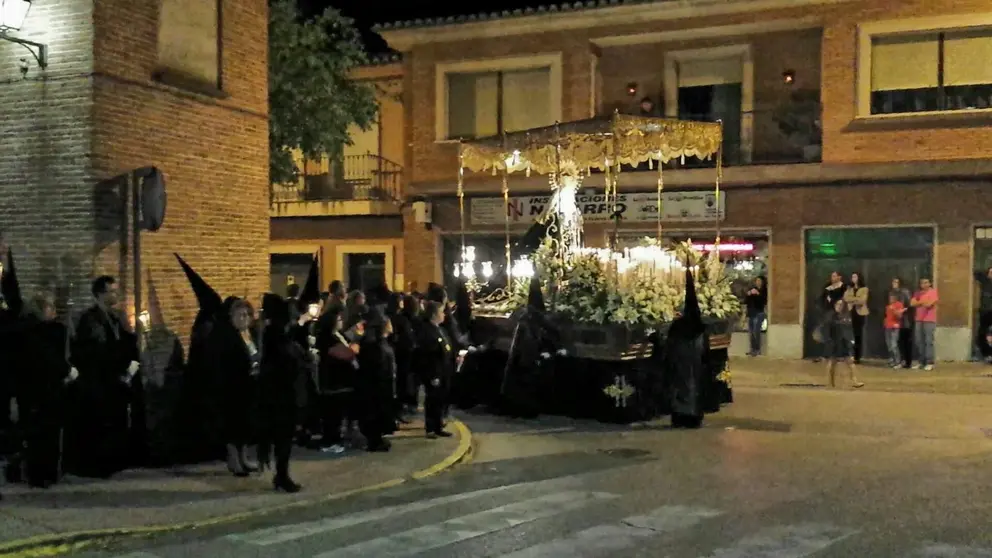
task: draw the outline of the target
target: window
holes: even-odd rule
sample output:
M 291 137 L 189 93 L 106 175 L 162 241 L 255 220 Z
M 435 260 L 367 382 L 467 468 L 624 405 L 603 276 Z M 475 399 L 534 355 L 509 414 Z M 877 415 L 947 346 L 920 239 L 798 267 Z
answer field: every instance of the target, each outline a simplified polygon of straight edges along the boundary
M 871 115 L 946 111 L 992 108 L 992 27 L 984 27 L 872 36 L 870 46 L 871 83 L 870 110 Z
M 511 132 L 551 125 L 555 120 L 552 109 L 552 67 L 491 71 L 472 73 L 446 73 L 448 125 L 446 139 L 464 139 L 490 136 L 505 132 Z
M 179 86 L 207 87 L 213 89 L 221 89 L 221 43 L 220 38 L 221 0 L 161 0 L 159 17 L 158 44 L 159 78 Z

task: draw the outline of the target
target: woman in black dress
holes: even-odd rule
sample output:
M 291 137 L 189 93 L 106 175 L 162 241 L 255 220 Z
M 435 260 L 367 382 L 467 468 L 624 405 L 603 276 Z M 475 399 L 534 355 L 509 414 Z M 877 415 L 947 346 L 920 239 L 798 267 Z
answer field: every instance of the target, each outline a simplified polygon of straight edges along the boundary
M 396 415 L 398 422 L 407 422 L 403 417 L 404 412 L 415 412 L 417 401 L 415 384 L 411 375 L 413 369 L 412 357 L 416 344 L 415 335 L 411 319 L 415 304 L 411 297 L 405 296 L 400 293 L 392 293 L 386 311 L 387 316 L 392 324 L 393 333 L 390 342 L 395 354 L 396 366 Z
M 227 468 L 235 476 L 244 477 L 258 468 L 248 463 L 245 449 L 251 440 L 252 413 L 256 391 L 256 379 L 260 372 L 261 355 L 251 331 L 252 320 L 249 307 L 244 301 L 236 297 L 230 297 L 224 302 L 222 316 L 227 320 L 219 320 L 212 332 L 212 348 L 215 352 L 215 365 L 219 373 L 221 384 L 219 392 L 222 396 L 219 402 L 222 413 L 222 425 L 227 453 Z
M 67 351 L 68 331 L 65 325 L 57 320 L 54 301 L 46 296 L 36 296 L 31 305 L 32 315 L 27 318 L 21 348 L 24 359 L 23 377 L 17 382 L 17 397 L 24 438 L 24 462 L 27 481 L 31 486 L 45 488 L 58 481 L 61 474 L 61 441 L 66 385 L 79 374 L 69 364 Z
M 394 395 L 396 365 L 394 353 L 387 340 L 392 333 L 391 321 L 378 311 L 371 311 L 367 320 L 365 331 L 358 354 L 359 371 L 356 386 L 357 407 L 359 411 L 359 426 L 363 435 L 367 441 L 367 450 L 371 452 L 390 450 L 390 443 L 383 439 L 383 435 L 391 434 L 396 431 Z
M 358 345 L 349 341 L 344 334 L 343 308 L 331 308 L 320 317 L 317 328 L 316 348 L 319 352 L 318 378 L 317 385 L 320 396 L 318 404 L 321 412 L 321 422 L 322 430 L 321 451 L 338 454 L 345 452 L 341 434 L 342 423 L 352 405 L 356 376 L 358 368 Z
M 301 348 L 290 337 L 291 314 L 289 304 L 277 295 L 267 293 L 263 298 L 263 315 L 266 323 L 262 343 L 261 373 L 259 379 L 262 397 L 260 406 L 265 426 L 264 444 L 260 452 L 263 462 L 267 461 L 267 448 L 273 447 L 275 455 L 275 475 L 272 483 L 276 489 L 292 493 L 298 492 L 302 487 L 293 481 L 289 474 L 289 462 L 300 409 L 300 379 L 306 369 L 305 356 Z

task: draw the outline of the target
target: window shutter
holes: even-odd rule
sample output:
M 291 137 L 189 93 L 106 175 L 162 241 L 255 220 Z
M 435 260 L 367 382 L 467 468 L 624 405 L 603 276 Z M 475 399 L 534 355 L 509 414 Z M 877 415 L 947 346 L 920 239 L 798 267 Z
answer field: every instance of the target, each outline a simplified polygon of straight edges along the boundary
M 552 125 L 551 106 L 550 67 L 530 70 L 505 72 L 503 76 L 503 123 L 506 133 L 533 128 Z
M 220 76 L 219 61 L 219 0 L 162 0 L 160 9 L 158 45 L 159 63 L 162 67 L 210 84 L 218 84 Z
M 979 29 L 948 32 L 945 35 L 944 64 L 944 82 L 946 86 L 979 85 L 992 84 L 992 29 Z
M 448 138 L 474 138 L 497 134 L 497 74 L 448 74 Z
M 910 36 L 888 37 L 874 38 L 872 42 L 871 63 L 871 79 L 872 91 L 891 91 L 934 88 L 938 87 L 938 38 L 936 34 L 922 34 Z

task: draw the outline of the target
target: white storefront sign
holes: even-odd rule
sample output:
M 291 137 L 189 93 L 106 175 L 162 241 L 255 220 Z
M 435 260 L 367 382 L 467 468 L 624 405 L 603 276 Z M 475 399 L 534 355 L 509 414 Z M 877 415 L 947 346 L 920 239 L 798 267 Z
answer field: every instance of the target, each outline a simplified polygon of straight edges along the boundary
M 709 191 L 668 192 L 662 193 L 662 222 L 703 222 L 726 219 L 726 193 L 721 193 L 718 209 L 715 192 Z M 621 215 L 621 223 L 644 223 L 657 221 L 657 193 L 652 193 L 620 194 L 617 205 Z M 551 198 L 546 196 L 513 197 L 509 199 L 508 213 L 510 222 L 528 224 L 538 218 L 544 211 Z M 504 202 L 502 198 L 473 198 L 470 202 L 470 224 L 475 225 L 495 225 L 504 223 Z M 608 222 L 613 211 L 604 194 L 577 195 L 577 203 L 582 212 L 585 222 Z

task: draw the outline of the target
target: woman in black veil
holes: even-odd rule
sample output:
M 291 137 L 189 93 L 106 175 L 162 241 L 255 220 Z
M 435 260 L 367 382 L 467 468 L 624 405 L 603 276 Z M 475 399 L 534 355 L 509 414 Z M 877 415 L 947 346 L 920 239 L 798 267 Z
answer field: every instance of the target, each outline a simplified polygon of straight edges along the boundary
M 520 316 L 515 329 L 504 373 L 501 393 L 505 412 L 510 415 L 525 418 L 534 418 L 540 413 L 542 392 L 552 372 L 552 357 L 558 349 L 560 338 L 557 328 L 548 320 L 540 283 L 538 277 L 531 277 L 527 306 Z

